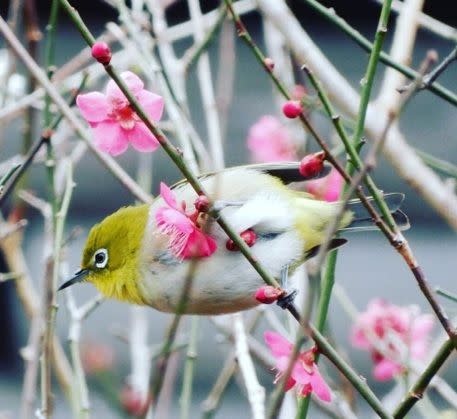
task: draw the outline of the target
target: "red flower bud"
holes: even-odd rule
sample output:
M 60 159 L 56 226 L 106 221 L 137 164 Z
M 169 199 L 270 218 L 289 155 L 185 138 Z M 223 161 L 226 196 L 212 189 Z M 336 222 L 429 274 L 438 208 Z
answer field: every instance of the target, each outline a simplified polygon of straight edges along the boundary
M 275 64 L 273 60 L 271 58 L 267 57 L 264 60 L 264 64 L 270 72 L 274 69 Z
M 95 42 L 91 50 L 92 56 L 100 63 L 104 65 L 106 65 L 110 63 L 112 57 L 112 53 L 110 48 L 108 44 L 104 42 Z
M 255 244 L 257 238 L 256 234 L 251 228 L 240 233 L 240 236 L 250 248 L 251 247 Z M 228 239 L 226 243 L 226 246 L 227 250 L 232 251 L 237 251 L 239 250 L 238 246 L 234 243 L 232 239 Z
M 206 212 L 209 210 L 210 202 L 209 204 L 209 199 L 204 195 L 199 195 L 194 204 L 195 207 L 198 212 Z
M 323 169 L 324 165 L 325 153 L 323 152 L 319 152 L 317 153 L 311 154 L 304 157 L 300 162 L 299 171 L 302 176 L 306 178 L 312 178 L 319 174 Z
M 290 119 L 296 118 L 303 112 L 303 108 L 301 102 L 297 100 L 288 100 L 283 106 L 282 110 L 284 114 L 287 118 L 292 118 Z
M 125 386 L 122 390 L 120 397 L 120 401 L 122 406 L 127 413 L 132 416 L 142 416 L 146 414 L 148 409 L 151 402 L 151 398 L 149 394 L 147 398 L 142 397 L 139 393 L 135 391 L 129 386 Z
M 261 287 L 256 291 L 255 295 L 255 299 L 259 302 L 265 304 L 271 304 L 276 301 L 282 296 L 284 295 L 285 291 L 281 289 L 273 287 L 273 286 L 266 285 Z

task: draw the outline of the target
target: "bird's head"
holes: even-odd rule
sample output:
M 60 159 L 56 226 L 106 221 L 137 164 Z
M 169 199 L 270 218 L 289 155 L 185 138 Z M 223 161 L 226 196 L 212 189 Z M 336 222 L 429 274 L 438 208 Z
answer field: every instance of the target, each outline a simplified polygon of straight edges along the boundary
M 91 229 L 84 248 L 80 270 L 69 280 L 64 283 L 59 289 L 60 290 L 79 282 L 91 282 L 105 297 L 114 298 L 136 304 L 145 304 L 137 283 L 140 279 L 139 268 L 141 248 L 148 217 L 149 206 L 144 205 L 133 207 L 125 207 L 112 214 Z

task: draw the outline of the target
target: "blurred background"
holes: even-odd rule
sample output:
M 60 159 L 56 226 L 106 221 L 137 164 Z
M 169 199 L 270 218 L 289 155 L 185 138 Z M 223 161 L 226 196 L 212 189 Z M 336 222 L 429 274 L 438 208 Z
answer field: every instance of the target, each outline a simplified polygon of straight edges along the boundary
M 382 297 L 396 304 L 417 304 L 426 309 L 424 300 L 404 263 L 378 232 L 350 236 L 350 243 L 342 249 L 338 262 L 336 278 L 344 287 L 360 311 L 372 297 Z M 455 291 L 457 242 L 454 232 L 396 174 L 388 162 L 381 159 L 374 173 L 375 181 L 387 191 L 400 191 L 406 194 L 404 210 L 409 215 L 412 227 L 406 235 L 432 285 Z M 263 114 L 279 114 L 273 100 L 271 83 L 244 44 L 237 41 L 236 77 L 233 103 L 230 110 L 225 155 L 227 166 L 248 163 L 249 157 L 246 146 L 246 139 L 249 128 Z M 100 165 L 91 154 L 87 153 L 75 172 L 75 188 L 69 214 L 66 235 L 79 226 L 85 231 L 71 243 L 68 258 L 68 271 L 78 270 L 81 250 L 89 227 L 121 206 L 132 204 L 132 198 Z M 407 139 L 413 146 L 451 162 L 457 163 L 457 109 L 425 90 L 409 104 L 401 121 L 401 128 Z M 11 282 L 0 283 L 0 315 L 3 333 L 0 342 L 0 412 L 10 413 L 13 419 L 19 402 L 23 368 L 18 350 L 26 344 L 28 325 Z M 336 67 L 357 87 L 367 64 L 367 54 L 337 29 L 297 0 L 288 2 L 308 32 Z M 115 358 L 115 367 L 107 376 L 112 383 L 121 382 L 129 374 L 128 347 L 117 335 L 127 333 L 129 311 L 127 305 L 108 300 L 95 312 L 83 327 L 83 342 L 88 345 L 100 345 L 109 349 Z M 212 325 L 204 320 L 199 333 L 198 357 L 196 362 L 195 411 L 191 417 L 200 417 L 198 405 L 206 396 L 214 381 L 228 348 Z M 373 383 L 370 376 L 370 360 L 368 354 L 350 348 L 348 340 L 350 321 L 338 303 L 333 301 L 330 315 L 331 327 L 341 346 L 348 353 L 353 364 L 382 395 L 390 389 L 392 385 Z M 326 1 L 321 3 L 335 8 L 338 14 L 369 38 L 373 37 L 380 9 L 376 1 L 366 0 L 348 1 Z M 25 215 L 29 221 L 25 234 L 25 253 L 35 281 L 42 281 L 42 217 L 32 210 Z M 117 19 L 115 10 L 101 1 L 77 1 L 73 3 L 96 35 L 101 32 L 108 21 Z M 86 46 L 63 13 L 59 21 L 56 58 L 61 65 Z M 420 29 L 411 67 L 417 68 L 428 49 L 435 49 L 441 58 L 448 54 L 453 44 Z M 239 388 L 233 383 L 217 418 L 237 417 L 241 419 L 250 417 L 247 402 L 239 397 Z M 152 193 L 156 194 L 159 181 L 173 182 L 179 179 L 179 175 L 163 152 L 154 153 Z M 20 133 L 23 128 L 19 120 L 3 131 L 0 152 L 2 161 L 20 151 Z M 196 75 L 192 72 L 187 86 L 195 126 L 204 139 L 206 135 Z M 424 5 L 427 13 L 454 27 L 457 23 L 457 14 L 452 13 L 449 2 L 427 0 Z M 171 317 L 150 310 L 150 340 L 158 344 Z M 46 195 L 45 169 L 41 165 L 33 168 L 28 187 L 41 197 Z M 188 19 L 187 5 L 178 1 L 166 11 L 170 25 Z M 255 12 L 242 18 L 262 47 L 261 20 Z M 138 164 L 138 155 L 130 150 L 116 160 L 134 177 Z M 95 412 L 110 412 L 108 417 L 116 417 L 109 398 L 98 397 L 96 390 L 91 398 Z M 457 86 L 457 66 L 451 67 L 440 78 L 441 83 L 452 90 Z M 68 332 L 67 310 L 58 311 L 58 330 L 64 342 Z M 74 289 L 77 300 L 81 303 L 95 294 L 95 290 L 86 284 Z M 38 1 L 39 22 L 43 32 L 48 18 L 49 2 Z M 444 373 L 453 385 L 457 385 L 457 369 L 455 365 Z M 190 39 L 175 44 L 179 57 L 190 44 Z M 328 124 L 317 114 L 315 118 L 323 133 L 329 134 Z M 217 66 L 217 42 L 209 48 L 213 65 Z M 457 315 L 457 305 L 442 300 L 450 315 Z M 218 1 L 202 1 L 202 8 L 207 11 L 217 7 Z M 58 404 L 56 417 L 65 418 L 65 406 Z M 0 1 L 2 16 L 6 16 L 8 1 Z M 105 385 L 102 378 L 93 379 L 94 388 Z M 272 376 L 263 375 L 261 384 L 270 385 Z M 383 65 L 381 63 L 376 82 L 381 82 Z M 389 32 L 384 50 L 389 50 L 391 36 Z M 176 369 L 182 371 L 182 361 L 177 361 Z M 310 140 L 310 149 L 316 149 Z

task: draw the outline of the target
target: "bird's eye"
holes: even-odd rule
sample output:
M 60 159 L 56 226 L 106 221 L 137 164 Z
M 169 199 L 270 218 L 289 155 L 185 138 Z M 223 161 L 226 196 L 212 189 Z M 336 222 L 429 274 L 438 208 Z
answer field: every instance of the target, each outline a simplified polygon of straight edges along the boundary
M 102 248 L 102 249 L 97 250 L 94 255 L 94 263 L 97 268 L 103 268 L 107 265 L 108 259 L 108 253 L 106 249 Z

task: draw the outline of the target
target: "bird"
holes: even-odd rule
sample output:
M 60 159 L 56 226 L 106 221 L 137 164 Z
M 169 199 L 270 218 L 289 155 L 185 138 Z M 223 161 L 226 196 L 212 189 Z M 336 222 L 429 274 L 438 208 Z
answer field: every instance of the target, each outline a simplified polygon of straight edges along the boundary
M 229 238 L 216 221 L 221 214 L 236 233 L 250 231 L 255 239 L 251 244 L 250 251 L 269 273 L 277 278 L 284 278 L 316 253 L 326 236 L 326 228 L 339 211 L 341 203 L 321 201 L 293 186 L 305 180 L 299 170 L 299 162 L 256 164 L 235 167 L 199 176 L 200 182 L 217 211 L 206 215 L 205 233 L 214 245 L 211 254 L 196 258 L 184 258 L 174 252 L 168 235 L 159 226 L 157 213 L 168 204 L 159 194 L 152 203 L 124 207 L 108 216 L 90 230 L 83 252 L 80 271 L 60 286 L 59 291 L 76 283 L 85 282 L 93 284 L 105 297 L 117 299 L 128 303 L 149 306 L 163 312 L 177 312 L 187 277 L 192 276 L 183 314 L 202 315 L 227 314 L 249 309 L 259 305 L 254 293 L 265 283 L 241 252 L 229 246 Z M 371 218 L 359 201 L 351 200 L 339 224 L 339 231 L 374 229 Z M 171 190 L 182 209 L 193 207 L 198 195 L 187 181 L 183 180 L 172 186 Z M 399 209 L 404 197 L 401 193 L 385 194 L 385 200 L 401 229 L 410 227 L 406 215 Z M 337 248 L 347 241 L 342 238 L 334 238 L 328 248 Z M 317 177 L 325 176 L 329 170 L 327 165 Z

